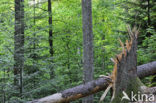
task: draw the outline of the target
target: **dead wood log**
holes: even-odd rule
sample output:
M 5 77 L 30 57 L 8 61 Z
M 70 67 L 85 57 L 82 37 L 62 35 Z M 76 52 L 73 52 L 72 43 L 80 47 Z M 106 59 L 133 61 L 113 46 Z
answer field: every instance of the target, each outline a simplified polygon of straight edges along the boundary
M 93 94 L 106 89 L 108 85 L 111 80 L 110 80 L 106 78 L 99 78 L 95 80 L 88 83 L 77 86 L 63 91 L 59 93 L 54 94 L 40 99 L 28 102 L 29 103 L 64 103 L 66 102 L 62 102 L 65 101 L 68 103 L 68 102 L 76 100 L 83 97 L 87 96 L 91 94 Z M 137 72 L 138 76 L 142 78 L 148 76 L 156 74 L 156 61 L 153 62 L 141 65 L 137 67 Z M 143 72 L 146 71 L 145 73 Z M 149 72 L 152 71 L 154 72 Z M 154 90 L 156 89 L 151 89 Z
M 135 102 L 142 103 L 147 102 L 151 102 L 151 101 L 147 99 L 151 98 L 151 93 L 153 97 L 155 96 L 152 94 L 156 88 L 152 89 L 151 89 L 145 86 L 141 81 L 137 75 L 138 74 L 137 71 L 137 52 L 136 54 L 137 48 L 137 42 L 138 32 L 137 28 L 134 27 L 132 31 L 129 26 L 128 31 L 129 34 L 131 39 L 130 41 L 126 41 L 126 48 L 124 48 L 123 43 L 121 43 L 123 48 L 123 50 L 120 54 L 116 56 L 116 60 L 118 60 L 115 62 L 117 66 L 117 68 L 112 71 L 116 70 L 117 71 L 115 77 L 113 84 L 113 97 L 111 103 L 124 103 Z M 143 95 L 146 94 L 147 98 L 146 100 L 143 96 L 142 95 Z M 134 94 L 136 94 L 137 96 L 137 98 L 132 96 Z M 156 102 L 154 98 L 152 98 L 152 102 Z M 138 95 L 140 95 L 141 95 L 142 98 L 141 100 Z M 145 65 L 145 67 L 149 66 L 150 65 Z M 149 72 L 148 73 L 144 73 L 147 74 L 151 72 Z M 144 71 L 146 72 L 145 68 Z M 142 74 L 144 74 L 143 73 L 139 72 Z M 148 69 L 147 70 L 148 72 Z
M 140 78 L 147 77 L 151 75 L 156 75 L 156 61 L 154 61 L 143 65 L 137 66 L 137 74 L 139 77 Z
M 103 78 L 99 78 L 96 80 L 94 80 L 85 84 L 82 84 L 78 86 L 65 90 L 59 93 L 54 94 L 50 96 L 45 97 L 40 99 L 29 102 L 27 103 L 69 103 L 67 102 L 71 101 L 87 96 L 91 94 L 93 94 L 100 91 L 105 89 L 108 85 L 110 81 L 111 83 L 111 79 Z
M 114 93 L 114 97 L 112 103 L 127 103 L 130 101 L 126 100 L 128 99 L 121 101 L 123 95 L 123 91 L 127 93 L 128 97 L 130 94 L 132 90 L 135 93 L 139 91 L 142 93 L 155 93 L 155 89 L 156 87 L 150 88 L 148 88 L 143 85 L 138 77 L 142 77 L 150 75 L 154 75 L 156 72 L 156 62 L 154 62 L 147 64 L 138 67 L 138 71 L 137 68 L 137 57 L 136 53 L 137 47 L 137 41 L 138 29 L 137 31 L 135 27 L 132 32 L 131 29 L 128 29 L 128 31 L 130 35 L 131 40 L 126 42 L 126 49 L 124 49 L 124 45 L 120 42 L 122 47 L 123 47 L 123 52 L 118 55 L 117 55 L 116 59 L 117 69 L 116 67 L 117 73 L 117 75 L 115 75 L 115 81 L 113 82 L 114 86 L 113 87 Z M 99 78 L 99 79 L 77 86 L 76 87 L 65 90 L 59 93 L 54 94 L 50 96 L 45 97 L 40 99 L 29 102 L 27 103 L 68 103 L 71 101 L 90 95 L 100 91 L 106 89 L 111 82 L 112 84 L 112 80 L 107 78 Z
M 113 83 L 114 87 L 113 88 L 113 94 L 112 103 L 127 103 L 130 102 L 126 99 L 123 99 L 122 101 L 123 94 L 123 90 L 129 97 L 131 93 L 131 91 L 134 91 L 135 93 L 140 90 L 140 86 L 143 86 L 138 78 L 137 73 L 137 53 L 136 55 L 137 47 L 137 41 L 138 31 L 135 29 L 133 32 L 129 27 L 128 30 L 130 37 L 130 41 L 127 40 L 125 44 L 126 44 L 126 48 L 123 48 L 123 52 L 121 52 L 118 56 L 117 54 L 116 60 L 117 58 L 116 65 L 117 63 L 115 79 Z

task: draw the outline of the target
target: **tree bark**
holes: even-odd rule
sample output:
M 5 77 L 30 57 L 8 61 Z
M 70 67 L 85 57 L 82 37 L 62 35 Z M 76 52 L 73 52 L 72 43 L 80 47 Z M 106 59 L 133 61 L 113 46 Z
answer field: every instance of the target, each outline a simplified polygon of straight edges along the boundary
M 16 95 L 18 96 L 22 96 L 22 87 L 23 89 L 22 82 L 22 71 L 24 67 L 24 0 L 15 0 L 15 26 L 14 41 L 14 83 L 15 87 L 17 87 L 20 91 L 20 95 Z
M 142 95 L 146 94 L 147 98 L 151 98 L 150 97 L 154 90 L 148 88 L 142 83 L 137 75 L 137 52 L 136 54 L 137 49 L 137 45 L 138 29 L 137 31 L 134 27 L 132 31 L 129 27 L 128 29 L 131 38 L 130 42 L 126 42 L 126 47 L 125 51 L 118 55 L 117 58 L 118 62 L 117 63 L 117 74 L 115 78 L 116 78 L 114 84 L 113 82 L 114 88 L 113 86 L 114 97 L 111 99 L 113 99 L 111 103 L 125 103 L 134 102 L 143 103 L 149 101 L 147 102 L 151 102 L 144 98 L 143 97 Z M 128 99 L 126 98 L 123 99 L 123 98 L 125 95 L 126 93 L 126 97 L 128 97 Z M 137 95 L 135 96 L 135 98 L 133 94 Z M 142 99 L 139 98 L 142 97 Z M 155 100 L 151 101 L 154 102 L 154 101 Z M 146 73 L 146 70 L 145 71 Z
M 83 58 L 84 62 L 83 66 L 84 72 L 84 83 L 86 83 L 92 80 L 93 80 L 93 38 L 92 23 L 92 1 L 90 0 L 82 0 L 82 12 L 83 28 Z M 83 99 L 83 103 L 93 103 L 93 96 L 93 95 L 86 98 Z
M 29 103 L 68 103 L 68 102 L 76 100 L 80 98 L 85 97 L 92 94 L 99 92 L 106 89 L 109 84 L 111 80 L 107 78 L 99 78 L 95 80 L 87 83 L 86 84 L 82 84 L 78 86 L 65 90 L 59 93 L 54 94 L 40 99 L 28 102 Z M 156 74 L 156 61 L 153 62 L 141 65 L 137 67 L 137 71 L 138 77 L 144 78 L 143 77 L 143 76 L 147 76 L 154 75 Z M 155 93 L 154 91 L 156 91 L 155 87 L 151 88 L 150 87 L 151 91 L 153 91 Z M 155 72 L 153 73 L 149 72 L 151 71 Z M 151 65 L 150 64 L 152 65 L 148 67 L 147 65 Z M 147 71 L 144 70 L 148 69 L 147 70 Z M 58 96 L 58 98 L 55 97 Z M 62 102 L 65 101 L 67 102 Z
M 156 61 L 154 61 L 143 65 L 137 66 L 137 74 L 139 77 L 140 78 L 146 77 L 152 75 L 156 75 Z
M 128 28 L 131 39 L 129 43 L 128 41 L 126 45 L 128 45 L 130 46 L 127 46 L 125 52 L 123 52 L 119 55 L 122 57 L 117 56 L 117 59 L 118 60 L 117 65 L 117 74 L 115 78 L 116 78 L 115 82 L 114 83 L 115 87 L 114 88 L 114 97 L 112 103 L 128 103 L 128 101 L 124 99 L 125 100 L 121 101 L 122 99 L 123 94 L 122 93 L 123 91 L 129 94 L 127 95 L 129 96 L 131 91 L 135 91 L 135 94 L 137 90 L 138 92 L 140 88 L 139 88 L 141 85 L 140 81 L 137 76 L 137 56 L 136 52 L 137 48 L 137 38 L 138 32 L 136 29 L 134 32 L 129 29 Z M 120 58 L 119 60 L 118 58 Z
M 38 100 L 35 100 L 27 103 L 69 103 L 71 101 L 87 96 L 91 94 L 93 94 L 97 92 L 105 89 L 108 85 L 108 83 L 112 80 L 105 78 L 106 79 L 100 78 L 99 79 L 89 82 L 85 84 L 80 85 L 73 88 L 68 89 L 63 91 L 59 93 L 53 94 L 55 95 L 48 96 L 44 98 L 42 98 Z

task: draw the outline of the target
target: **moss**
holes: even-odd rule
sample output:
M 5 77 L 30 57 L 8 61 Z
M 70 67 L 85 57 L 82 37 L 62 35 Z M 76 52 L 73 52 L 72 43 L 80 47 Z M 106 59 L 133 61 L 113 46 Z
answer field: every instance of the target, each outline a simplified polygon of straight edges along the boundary
M 139 90 L 141 92 L 140 86 L 144 86 L 143 85 L 139 78 L 135 78 L 137 79 L 130 80 L 129 84 L 125 92 L 126 92 L 129 97 L 131 97 L 131 92 L 133 91 L 134 94 L 137 94 Z M 129 101 L 124 99 L 124 100 L 121 101 L 121 100 L 123 96 L 122 91 L 118 93 L 116 93 L 116 95 L 112 102 L 110 103 L 129 103 Z

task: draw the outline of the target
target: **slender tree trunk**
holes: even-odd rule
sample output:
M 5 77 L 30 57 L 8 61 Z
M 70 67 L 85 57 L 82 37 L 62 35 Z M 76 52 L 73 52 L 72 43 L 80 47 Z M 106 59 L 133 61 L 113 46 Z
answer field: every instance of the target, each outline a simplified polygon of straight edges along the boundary
M 36 60 L 37 56 L 39 56 L 35 53 L 36 47 L 36 0 L 33 0 L 34 3 L 33 8 L 33 17 L 34 15 L 33 20 L 34 29 L 33 36 L 33 45 L 32 52 L 32 56 L 33 62 L 32 60 L 33 64 L 33 68 L 31 69 L 35 70 L 36 69 L 35 73 L 37 70 L 36 66 L 35 66 L 37 61 Z M 34 77 L 33 81 L 32 79 L 33 83 L 32 86 L 33 84 L 35 88 L 36 84 L 36 77 Z
M 34 26 L 34 31 L 33 35 L 34 33 L 33 37 L 34 36 L 33 40 L 34 38 L 33 43 L 33 54 L 35 54 L 34 50 L 36 49 L 36 38 L 35 40 L 36 36 L 36 32 L 35 34 L 36 30 Z M 33 22 L 35 27 L 36 24 L 35 16 L 36 18 L 36 12 L 35 7 L 36 9 L 36 4 L 35 0 L 33 0 L 34 3 L 33 7 L 34 5 L 33 11 L 34 9 L 34 21 Z M 34 57 L 34 59 L 35 59 L 35 58 Z
M 18 89 L 19 89 L 20 94 L 18 95 L 17 93 L 17 96 L 22 96 L 22 91 L 23 93 L 22 88 L 23 90 L 22 81 L 22 73 L 24 66 L 24 0 L 15 0 L 15 27 L 14 42 L 14 84 L 17 88 Z
M 93 80 L 93 38 L 92 23 L 92 4 L 91 2 L 93 1 L 89 0 L 82 0 L 82 13 L 83 19 L 82 17 L 83 21 L 83 58 L 84 62 L 83 66 L 84 70 L 84 83 L 88 82 L 92 80 Z M 86 98 L 83 99 L 83 103 L 93 103 L 93 96 L 93 95 Z
M 52 58 L 54 54 L 53 45 L 53 38 L 52 25 L 52 9 L 51 0 L 48 0 L 48 7 L 49 21 L 49 44 L 50 48 L 49 52 L 51 56 Z M 51 69 L 50 74 L 50 75 L 51 80 L 54 76 L 54 74 L 53 65 L 49 68 Z M 50 61 L 53 62 L 53 60 Z

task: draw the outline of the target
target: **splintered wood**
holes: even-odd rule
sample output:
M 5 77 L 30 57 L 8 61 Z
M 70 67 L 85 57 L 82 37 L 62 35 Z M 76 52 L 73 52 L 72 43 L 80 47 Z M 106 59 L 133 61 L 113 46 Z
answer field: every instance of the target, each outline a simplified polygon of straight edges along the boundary
M 100 99 L 100 101 L 103 101 L 106 95 L 110 89 L 111 87 L 113 90 L 113 95 L 111 101 L 114 99 L 116 88 L 116 82 L 118 70 L 117 72 L 118 68 L 119 64 L 120 65 L 119 63 L 125 58 L 126 58 L 128 54 L 132 48 L 133 40 L 134 42 L 137 38 L 139 33 L 139 30 L 135 27 L 131 30 L 130 26 L 127 27 L 127 28 L 130 39 L 131 40 L 126 40 L 125 45 L 124 44 L 119 38 L 119 41 L 122 48 L 122 52 L 120 54 L 116 55 L 117 56 L 113 59 L 112 60 L 114 63 L 114 68 L 110 77 L 108 77 L 112 79 L 112 83 L 110 83 L 108 87 L 103 94 Z M 135 43 L 134 44 L 135 46 Z

